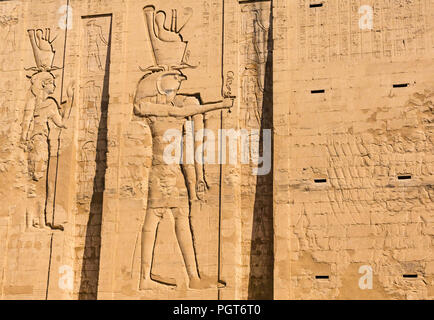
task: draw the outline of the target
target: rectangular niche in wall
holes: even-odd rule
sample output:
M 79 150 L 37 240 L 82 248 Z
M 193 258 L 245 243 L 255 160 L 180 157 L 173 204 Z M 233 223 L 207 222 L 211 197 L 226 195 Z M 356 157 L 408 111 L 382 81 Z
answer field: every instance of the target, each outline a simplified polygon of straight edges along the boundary
M 238 40 L 239 53 L 240 117 L 240 128 L 253 132 L 257 131 L 250 136 L 251 146 L 255 153 L 261 155 L 265 152 L 262 148 L 264 138 L 258 133 L 265 129 L 272 129 L 273 109 L 273 92 L 271 83 L 273 78 L 272 25 L 272 1 L 240 1 L 240 20 Z M 273 190 L 273 174 L 261 175 L 251 181 L 250 173 L 259 166 L 251 162 L 249 170 L 242 169 L 241 172 L 250 172 L 241 178 L 245 181 L 241 185 L 242 202 L 253 204 L 242 208 L 243 224 L 242 234 L 245 239 L 243 243 L 250 244 L 245 251 L 249 257 L 247 298 L 253 300 L 273 298 L 274 275 L 273 270 L 274 243 L 273 232 L 273 197 L 269 190 Z
M 99 15 L 83 17 L 81 23 L 80 78 L 80 99 L 78 149 L 79 157 L 77 184 L 77 217 L 84 217 L 76 221 L 87 221 L 80 225 L 76 225 L 76 245 L 83 253 L 82 265 L 76 272 L 81 275 L 78 294 L 80 299 L 95 299 L 97 292 L 99 261 L 101 238 L 101 223 L 103 203 L 103 195 L 105 183 L 107 144 L 107 118 L 109 99 L 109 83 L 112 15 Z M 82 230 L 86 230 L 84 236 Z

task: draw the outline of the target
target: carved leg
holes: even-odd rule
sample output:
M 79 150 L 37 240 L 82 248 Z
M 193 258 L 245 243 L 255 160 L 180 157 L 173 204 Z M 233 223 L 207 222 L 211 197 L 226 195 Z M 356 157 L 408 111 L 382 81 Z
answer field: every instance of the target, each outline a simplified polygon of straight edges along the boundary
M 46 228 L 46 220 L 45 211 L 47 195 L 47 188 L 46 184 L 47 180 L 47 173 L 49 157 L 49 146 L 47 138 L 42 135 L 36 135 L 32 140 L 32 148 L 29 155 L 29 169 L 32 177 L 35 183 L 35 192 L 36 194 L 35 201 L 32 201 L 35 212 L 36 210 L 35 219 L 33 222 L 33 226 L 40 229 Z
M 38 198 L 36 208 L 37 206 L 37 217 L 34 221 L 34 226 L 41 229 L 45 229 L 46 227 L 46 223 L 44 210 L 45 206 L 45 200 L 39 199 Z
M 139 289 L 141 290 L 150 289 L 156 287 L 151 278 L 151 273 L 152 263 L 156 238 L 156 234 L 159 223 L 162 217 L 161 209 L 148 208 L 146 214 L 144 224 L 142 229 L 141 250 L 141 273 Z
M 32 222 L 33 227 L 41 229 L 46 229 L 46 218 L 45 214 L 46 198 L 46 192 L 45 179 L 40 179 L 36 184 L 35 189 L 36 193 L 36 197 L 31 201 L 32 205 L 32 209 L 29 210 L 32 212 Z
M 99 49 L 97 49 L 98 51 L 96 54 L 95 52 L 95 57 L 99 70 L 103 70 L 103 68 L 100 56 L 99 54 Z
M 193 243 L 193 237 L 191 230 L 189 216 L 189 208 L 176 208 L 172 210 L 175 221 L 175 229 L 176 235 L 183 257 L 189 279 L 189 289 L 206 289 L 223 287 L 226 285 L 218 282 L 217 278 L 213 278 L 206 276 L 199 277 Z
M 45 212 L 46 222 L 48 226 L 52 227 L 52 223 L 54 220 L 53 214 L 54 208 L 54 184 L 53 180 L 55 180 L 56 162 L 56 158 L 50 157 L 49 161 L 49 165 L 47 171 L 46 195 L 46 201 Z
M 45 210 L 47 224 L 51 229 L 56 230 L 64 230 L 63 222 L 64 224 L 66 219 L 61 219 L 62 217 L 59 218 L 59 214 L 55 215 L 56 214 L 55 209 L 55 202 L 54 204 L 55 195 L 56 189 L 55 191 L 56 177 L 57 174 L 56 169 L 57 161 L 57 157 L 50 157 L 50 160 L 48 168 L 47 180 L 47 200 Z
M 171 210 L 174 217 L 176 237 L 181 250 L 182 255 L 185 263 L 188 275 L 190 279 L 199 278 L 195 255 L 193 244 L 193 240 L 190 226 L 189 217 L 189 208 L 175 208 Z

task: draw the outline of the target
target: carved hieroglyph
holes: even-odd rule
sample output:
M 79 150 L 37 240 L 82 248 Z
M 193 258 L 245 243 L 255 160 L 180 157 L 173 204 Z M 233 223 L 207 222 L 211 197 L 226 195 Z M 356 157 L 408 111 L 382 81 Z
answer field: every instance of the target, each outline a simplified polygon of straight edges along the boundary
M 259 2 L 249 2 L 240 4 L 240 39 L 238 44 L 240 57 L 239 73 L 240 77 L 240 127 L 248 130 L 251 148 L 250 152 L 253 159 L 265 153 L 262 147 L 263 129 L 271 129 L 273 107 L 271 82 L 272 82 L 272 59 L 271 8 L 271 3 L 266 1 Z M 273 277 L 273 267 L 271 262 L 273 258 L 273 224 L 271 195 L 273 182 L 271 174 L 255 176 L 250 173 L 261 166 L 256 163 L 242 164 L 242 180 L 241 184 L 243 200 L 246 204 L 242 209 L 242 213 L 245 220 L 242 236 L 245 242 L 250 244 L 248 256 L 243 258 L 250 266 L 248 270 L 250 279 L 248 286 L 247 299 L 269 299 L 273 296 L 271 281 Z
M 17 8 L 16 4 L 12 3 L 9 5 L 8 3 L 0 12 L 0 44 L 1 42 L 0 51 L 0 70 L 4 71 L 9 69 L 11 65 L 11 61 L 13 53 L 17 50 L 17 27 L 19 19 L 18 20 Z
M 147 209 L 142 234 L 141 268 L 140 289 L 149 289 L 155 287 L 155 282 L 166 285 L 173 286 L 177 285 L 176 279 L 165 278 L 152 272 L 152 264 L 156 234 L 159 222 L 165 215 L 173 215 L 176 237 L 180 247 L 189 279 L 188 286 L 193 289 L 202 289 L 225 286 L 217 278 L 204 275 L 199 275 L 190 223 L 190 214 L 195 210 L 199 210 L 200 201 L 207 190 L 203 165 L 197 161 L 189 165 L 187 160 L 182 158 L 182 151 L 186 146 L 182 143 L 187 140 L 179 136 L 178 150 L 174 152 L 179 156 L 174 163 L 168 163 L 164 156 L 166 145 L 164 135 L 170 130 L 194 136 L 194 141 L 199 145 L 203 144 L 203 137 L 201 131 L 203 127 L 203 114 L 210 111 L 228 108 L 232 107 L 233 99 L 227 97 L 223 102 L 201 105 L 197 98 L 178 94 L 181 84 L 188 78 L 179 70 L 189 67 L 183 60 L 187 46 L 179 32 L 182 28 L 177 28 L 177 13 L 173 9 L 171 20 L 170 29 L 165 29 L 167 16 L 165 12 L 160 11 L 156 13 L 154 6 L 148 6 L 143 8 L 156 64 L 151 66 L 139 82 L 134 101 L 134 121 L 141 121 L 140 116 L 145 118 L 151 130 L 152 138 L 152 164 L 149 176 L 149 187 Z M 193 152 L 187 149 L 186 154 Z
M 434 298 L 434 188 L 433 128 L 434 80 L 434 0 L 313 1 L 309 0 L 2 0 L 0 10 L 0 299 L 413 299 Z M 233 130 L 228 137 L 247 131 L 249 162 L 240 161 L 241 148 L 225 155 L 238 157 L 234 164 L 191 161 L 188 149 L 199 159 L 208 157 L 207 141 L 218 150 L 224 139 L 211 139 L 201 128 L 218 135 L 219 129 Z M 251 174 L 262 166 L 251 160 L 265 154 L 270 155 L 270 173 L 262 175 Z M 361 6 L 372 6 L 372 29 L 359 27 L 370 11 L 360 12 Z M 271 148 L 264 153 L 264 129 L 271 129 Z M 237 94 L 233 109 L 209 109 L 230 106 L 231 100 L 206 104 Z M 76 91 L 68 90 L 69 79 L 77 79 Z M 169 149 L 169 161 L 164 159 L 164 151 Z M 372 287 L 363 282 L 372 276 Z
M 79 299 L 96 299 L 98 280 L 94 272 L 99 269 L 100 240 L 98 236 L 100 232 L 103 207 L 103 193 L 105 189 L 105 179 L 107 164 L 107 123 L 109 104 L 110 57 L 111 53 L 112 19 L 111 15 L 98 15 L 96 16 L 82 18 L 81 25 L 83 36 L 80 50 L 82 57 L 80 69 L 80 96 L 78 138 L 78 164 L 76 176 L 77 181 L 76 200 L 77 209 L 76 216 L 81 221 L 77 226 L 77 235 L 75 246 L 83 260 L 75 265 L 75 272 L 80 275 L 75 278 L 76 284 L 79 288 Z M 95 241 L 89 241 L 87 237 L 94 237 Z M 86 234 L 79 233 L 82 229 L 86 229 Z
M 55 159 L 58 152 L 54 146 L 58 146 L 56 138 L 52 133 L 52 127 L 65 128 L 64 119 L 69 117 L 73 101 L 74 89 L 72 84 L 68 90 L 68 103 L 61 106 L 53 96 L 56 88 L 54 71 L 60 69 L 53 66 L 55 54 L 52 43 L 51 30 L 47 29 L 28 30 L 29 39 L 33 50 L 36 66 L 28 69 L 34 73 L 29 76 L 31 85 L 27 98 L 22 125 L 22 133 L 21 138 L 23 147 L 28 153 L 28 172 L 32 181 L 29 185 L 28 197 L 27 220 L 28 226 L 63 230 L 63 224 L 54 224 L 54 205 L 53 201 L 55 182 L 50 176 L 49 170 L 57 170 Z
M 247 128 L 251 127 L 255 128 L 259 128 L 261 123 L 262 115 L 264 88 L 267 61 L 269 52 L 269 18 L 270 12 L 269 5 L 267 3 L 261 6 L 244 5 L 242 9 L 242 16 L 241 33 L 244 37 L 240 47 L 243 59 L 242 70 L 239 71 L 242 73 L 242 100 L 244 112 L 244 121 L 243 125 Z

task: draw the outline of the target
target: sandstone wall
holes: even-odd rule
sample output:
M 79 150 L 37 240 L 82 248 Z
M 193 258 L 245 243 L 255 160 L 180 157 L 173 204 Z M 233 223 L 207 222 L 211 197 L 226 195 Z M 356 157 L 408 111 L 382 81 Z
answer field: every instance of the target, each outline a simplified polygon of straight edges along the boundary
M 232 112 L 212 111 L 205 116 L 205 127 L 213 131 L 216 137 L 214 144 L 217 151 L 221 143 L 218 139 L 218 129 L 254 129 L 271 128 L 272 89 L 271 16 L 271 2 L 239 3 L 235 1 L 145 1 L 27 1 L 0 1 L 2 35 L 1 64 L 1 192 L 1 260 L 2 272 L 1 289 L 3 299 L 96 299 L 141 299 L 182 298 L 201 299 L 234 298 L 273 298 L 272 174 L 261 178 L 251 174 L 256 164 L 242 164 L 239 156 L 236 162 L 220 165 L 217 153 L 215 164 L 205 164 L 205 176 L 209 189 L 195 214 L 190 215 L 191 231 L 199 274 L 225 283 L 225 289 L 190 290 L 183 259 L 177 239 L 172 214 L 164 215 L 158 227 L 152 271 L 159 276 L 176 279 L 177 287 L 158 286 L 152 290 L 139 290 L 142 230 L 147 208 L 148 180 L 152 157 L 152 137 L 147 121 L 133 121 L 133 107 L 136 89 L 147 68 L 156 63 L 143 8 L 151 5 L 166 13 L 168 26 L 176 8 L 178 28 L 182 26 L 182 40 L 189 43 L 183 60 L 193 67 L 182 71 L 187 78 L 180 91 L 181 95 L 196 97 L 204 104 L 222 100 L 223 92 L 237 97 Z M 57 101 L 59 111 L 64 118 L 66 128 L 60 129 L 49 120 L 49 134 L 42 147 L 34 147 L 34 136 L 23 142 L 21 137 L 27 112 L 33 98 L 44 93 L 45 87 L 35 89 L 31 85 L 45 69 L 52 74 L 56 87 L 43 101 Z M 32 179 L 32 149 L 43 159 L 45 146 L 49 151 L 46 169 L 39 180 Z M 33 33 L 40 49 L 33 52 L 28 32 Z M 260 136 L 254 130 L 252 139 L 258 147 Z M 74 104 L 69 112 L 63 113 L 69 102 Z M 68 90 L 73 87 L 75 91 L 72 100 Z M 35 149 L 28 148 L 29 140 Z
M 277 2 L 278 16 L 275 52 L 284 52 L 279 63 L 275 54 L 275 96 L 279 103 L 274 102 L 276 133 L 279 139 L 290 139 L 283 155 L 276 154 L 275 171 L 275 196 L 283 190 L 288 198 L 278 196 L 275 202 L 276 252 L 275 278 L 276 298 L 315 299 L 381 298 L 386 299 L 433 299 L 433 191 L 432 186 L 433 164 L 433 38 L 432 27 L 433 3 L 429 1 L 366 1 L 362 3 L 373 7 L 374 19 L 373 30 L 361 30 L 359 26 L 359 1 L 325 1 L 322 7 L 310 7 L 308 1 Z M 360 290 L 359 279 L 365 272 L 361 266 L 369 266 L 373 273 L 373 290 Z M 287 117 L 281 120 L 280 111 Z M 282 143 L 276 140 L 275 149 Z M 280 28 L 284 23 L 288 29 Z
M 325 1 L 295 0 L 112 0 L 13 0 L 0 2 L 0 299 L 414 299 L 433 299 L 433 142 L 434 0 L 329 0 Z M 212 163 L 206 163 L 202 171 L 208 188 L 200 196 L 186 186 L 202 182 L 190 175 L 193 166 L 174 166 L 153 178 L 166 195 L 159 205 L 148 190 L 156 190 L 150 179 L 157 165 L 153 148 L 164 142 L 161 129 L 172 129 L 181 122 L 185 142 L 188 132 L 186 119 L 211 131 L 216 139 L 204 138 L 217 151 Z M 209 111 L 197 123 L 194 116 L 169 116 L 160 129 L 155 129 L 155 117 L 142 106 L 183 107 L 200 104 L 202 108 L 224 101 L 234 99 L 233 109 Z M 171 90 L 163 90 L 167 74 L 174 79 L 185 78 L 175 98 L 170 101 Z M 360 24 L 362 5 L 372 7 L 373 29 L 362 29 Z M 143 282 L 148 247 L 152 247 L 150 284 Z M 142 240 L 150 235 L 148 217 L 160 221 L 151 242 Z M 247 134 L 236 139 L 237 152 L 230 151 L 230 139 L 240 130 Z M 218 132 L 222 129 L 235 130 L 224 145 Z M 188 208 L 164 203 L 168 201 L 189 200 Z M 273 162 L 269 167 L 252 160 L 259 155 Z M 373 278 L 372 289 L 362 289 L 368 272 Z M 248 160 L 243 162 L 243 139 L 248 138 Z M 30 123 L 29 134 L 22 137 L 27 119 Z M 222 165 L 218 149 L 227 151 Z M 271 129 L 271 140 L 267 141 L 266 129 Z M 36 126 L 46 116 L 43 128 Z M 181 155 L 186 158 L 188 145 Z M 266 173 L 255 174 L 261 167 Z

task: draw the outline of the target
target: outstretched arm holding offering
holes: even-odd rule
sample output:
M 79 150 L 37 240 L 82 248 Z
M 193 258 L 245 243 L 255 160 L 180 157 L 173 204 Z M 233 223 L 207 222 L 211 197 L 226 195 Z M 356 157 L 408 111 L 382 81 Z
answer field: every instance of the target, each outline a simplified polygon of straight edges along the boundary
M 225 98 L 223 101 L 209 104 L 199 105 L 195 104 L 191 105 L 187 105 L 180 108 L 169 105 L 163 104 L 152 103 L 147 101 L 141 101 L 137 104 L 135 104 L 134 109 L 135 114 L 139 116 L 174 117 L 186 117 L 193 116 L 199 114 L 203 114 L 211 111 L 223 109 L 228 109 L 232 108 L 233 104 L 233 98 Z

